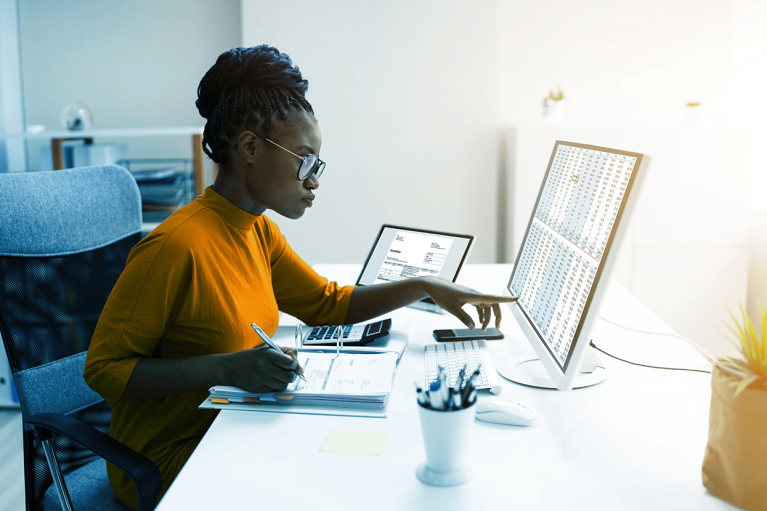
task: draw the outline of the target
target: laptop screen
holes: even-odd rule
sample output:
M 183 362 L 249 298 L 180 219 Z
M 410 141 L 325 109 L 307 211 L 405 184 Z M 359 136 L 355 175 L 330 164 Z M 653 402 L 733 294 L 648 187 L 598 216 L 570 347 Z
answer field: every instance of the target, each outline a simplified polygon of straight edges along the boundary
M 454 281 L 470 250 L 474 237 L 470 235 L 453 234 L 394 226 L 385 224 L 381 229 L 356 284 L 359 285 L 370 285 L 424 276 L 432 276 Z

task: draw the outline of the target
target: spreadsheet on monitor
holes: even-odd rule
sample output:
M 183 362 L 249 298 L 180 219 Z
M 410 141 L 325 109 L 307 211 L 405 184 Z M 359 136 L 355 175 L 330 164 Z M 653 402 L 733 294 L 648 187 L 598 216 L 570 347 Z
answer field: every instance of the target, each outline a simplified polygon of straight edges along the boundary
M 584 312 L 588 305 L 593 285 L 598 277 L 605 257 L 638 161 L 635 155 L 607 151 L 563 143 L 557 143 L 510 282 L 510 291 L 519 297 L 518 304 L 562 369 L 566 368 L 574 339 L 578 334 Z

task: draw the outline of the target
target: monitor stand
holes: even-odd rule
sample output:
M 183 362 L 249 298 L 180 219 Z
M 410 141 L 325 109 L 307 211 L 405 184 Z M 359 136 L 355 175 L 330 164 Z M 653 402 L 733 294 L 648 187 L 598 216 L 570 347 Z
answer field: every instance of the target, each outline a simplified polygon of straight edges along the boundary
M 552 389 L 558 388 L 551 379 L 535 353 L 526 353 L 509 358 L 505 363 L 496 364 L 497 371 L 505 378 L 519 384 L 537 388 Z M 589 347 L 584 356 L 579 375 L 574 379 L 573 389 L 591 386 L 600 383 L 606 379 L 608 375 L 607 369 L 591 348 Z

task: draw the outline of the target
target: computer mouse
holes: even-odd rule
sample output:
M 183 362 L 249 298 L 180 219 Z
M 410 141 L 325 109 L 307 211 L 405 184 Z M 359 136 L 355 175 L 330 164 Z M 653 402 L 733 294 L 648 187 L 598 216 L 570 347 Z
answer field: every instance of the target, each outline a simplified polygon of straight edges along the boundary
M 476 418 L 481 421 L 493 423 L 521 426 L 529 426 L 537 419 L 539 412 L 525 405 L 515 402 L 503 399 L 492 399 L 488 400 L 481 400 L 477 403 L 476 414 Z

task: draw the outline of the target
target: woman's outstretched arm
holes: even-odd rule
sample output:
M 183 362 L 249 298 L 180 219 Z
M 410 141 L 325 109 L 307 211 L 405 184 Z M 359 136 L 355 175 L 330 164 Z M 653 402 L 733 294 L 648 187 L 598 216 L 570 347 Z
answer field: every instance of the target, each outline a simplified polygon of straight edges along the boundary
M 471 329 L 475 328 L 475 321 L 462 307 L 469 304 L 476 308 L 483 332 L 487 327 L 494 313 L 496 329 L 500 327 L 501 319 L 500 303 L 514 302 L 518 298 L 482 294 L 470 288 L 453 283 L 446 280 L 433 277 L 421 277 L 387 283 L 356 287 L 352 293 L 346 320 L 347 323 L 359 323 L 407 305 L 427 297 L 431 298 L 436 304 L 455 316 Z

